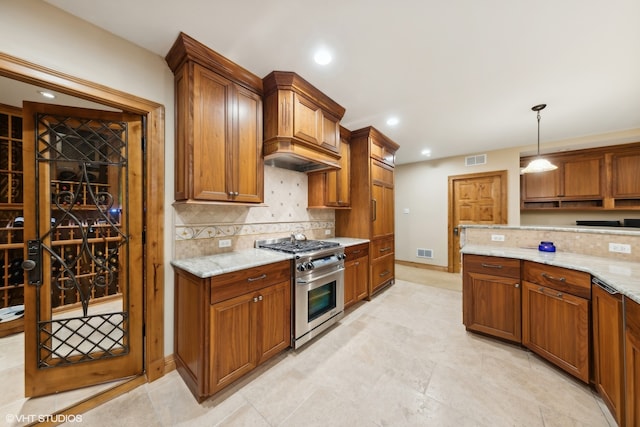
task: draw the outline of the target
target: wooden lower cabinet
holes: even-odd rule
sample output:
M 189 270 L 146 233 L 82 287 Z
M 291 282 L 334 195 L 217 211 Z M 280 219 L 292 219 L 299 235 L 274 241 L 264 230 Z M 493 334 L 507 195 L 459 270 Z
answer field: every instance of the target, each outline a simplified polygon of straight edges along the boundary
M 345 263 L 344 292 L 345 300 L 344 305 L 345 309 L 351 306 L 357 302 L 368 297 L 369 264 L 368 247 L 368 243 L 346 247 L 345 252 L 346 258 Z
M 544 287 L 534 283 L 523 281 L 522 308 L 522 342 L 524 346 L 578 378 L 587 384 L 589 380 L 589 301 L 585 299 Z
M 289 346 L 290 340 L 289 304 L 290 300 L 290 282 L 283 282 L 254 292 L 211 305 L 210 312 L 210 360 L 211 374 L 209 391 L 212 395 L 252 370 L 260 364 Z
M 467 330 L 483 333 L 516 343 L 521 343 L 521 298 L 520 275 L 520 260 L 497 257 L 470 255 L 465 255 L 463 259 L 463 322 Z
M 291 345 L 291 268 L 289 260 L 276 263 L 203 279 L 176 268 L 175 285 L 174 353 L 178 372 L 199 402 L 227 386 Z
M 625 317 L 625 348 L 626 408 L 625 425 L 628 427 L 635 427 L 640 426 L 640 304 L 626 297 L 624 298 Z
M 623 425 L 624 411 L 624 379 L 623 314 L 622 296 L 618 294 L 612 294 L 595 284 L 592 289 L 592 317 L 594 369 L 594 375 L 595 387 L 614 417 L 618 425 Z

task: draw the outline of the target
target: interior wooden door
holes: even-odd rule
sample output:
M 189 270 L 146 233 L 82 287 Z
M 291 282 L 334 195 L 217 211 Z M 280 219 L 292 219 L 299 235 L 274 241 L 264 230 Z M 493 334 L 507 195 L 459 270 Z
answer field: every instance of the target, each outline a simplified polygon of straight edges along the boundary
M 74 389 L 140 374 L 143 369 L 143 156 L 141 116 L 25 102 L 23 108 L 23 154 L 25 185 L 24 203 L 25 237 L 25 395 L 31 397 Z
M 449 177 L 449 256 L 448 267 L 449 272 L 460 272 L 460 225 L 471 224 L 507 224 L 507 171 L 502 171 L 490 172 Z

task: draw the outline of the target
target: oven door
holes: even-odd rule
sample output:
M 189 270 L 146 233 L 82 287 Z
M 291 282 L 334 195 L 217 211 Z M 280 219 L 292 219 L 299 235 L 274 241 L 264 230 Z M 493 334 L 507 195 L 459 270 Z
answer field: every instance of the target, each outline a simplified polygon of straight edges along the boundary
M 297 340 L 344 311 L 344 266 L 340 265 L 318 271 L 313 271 L 306 275 L 296 278 L 295 295 L 295 339 Z

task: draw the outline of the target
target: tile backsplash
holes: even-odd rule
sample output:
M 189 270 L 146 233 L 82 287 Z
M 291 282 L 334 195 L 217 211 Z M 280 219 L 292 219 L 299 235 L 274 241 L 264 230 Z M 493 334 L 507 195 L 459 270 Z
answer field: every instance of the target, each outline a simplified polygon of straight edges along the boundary
M 207 255 L 254 247 L 255 240 L 288 236 L 293 232 L 302 231 L 308 238 L 317 239 L 334 237 L 335 225 L 335 211 L 331 209 L 307 209 L 308 187 L 307 174 L 269 166 L 264 167 L 264 204 L 256 206 L 213 204 L 178 204 L 174 205 L 175 245 L 174 260 Z M 219 248 L 220 240 L 229 240 L 230 246 Z

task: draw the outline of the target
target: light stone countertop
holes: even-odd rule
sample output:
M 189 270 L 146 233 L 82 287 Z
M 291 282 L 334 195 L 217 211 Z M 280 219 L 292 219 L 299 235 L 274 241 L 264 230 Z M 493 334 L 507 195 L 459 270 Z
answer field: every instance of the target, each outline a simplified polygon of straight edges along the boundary
M 485 224 L 466 224 L 459 226 L 463 229 L 469 228 L 484 229 L 502 229 L 521 230 L 544 231 L 555 231 L 564 232 L 585 233 L 604 234 L 613 235 L 621 235 L 640 236 L 640 229 L 633 227 L 600 227 L 578 226 L 517 226 L 507 225 Z
M 346 237 L 334 237 L 336 238 L 322 239 L 323 240 L 328 241 L 337 242 L 346 247 L 349 246 L 353 246 L 364 243 L 368 243 L 370 241 L 367 239 L 354 238 Z
M 293 259 L 293 255 L 270 250 L 253 248 L 251 249 L 240 250 L 226 253 L 171 261 L 172 266 L 182 269 L 200 278 L 207 278 L 231 272 L 268 264 L 275 263 L 280 261 Z
M 618 261 L 614 259 L 563 252 L 543 252 L 536 249 L 509 247 L 500 247 L 484 245 L 465 245 L 460 252 L 464 254 L 470 254 L 496 256 L 526 260 L 550 265 L 572 269 L 589 273 L 612 287 L 622 294 L 640 304 L 640 263 Z

